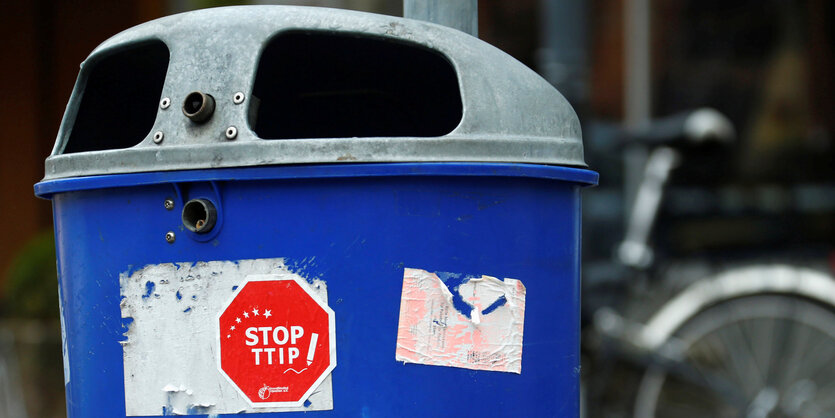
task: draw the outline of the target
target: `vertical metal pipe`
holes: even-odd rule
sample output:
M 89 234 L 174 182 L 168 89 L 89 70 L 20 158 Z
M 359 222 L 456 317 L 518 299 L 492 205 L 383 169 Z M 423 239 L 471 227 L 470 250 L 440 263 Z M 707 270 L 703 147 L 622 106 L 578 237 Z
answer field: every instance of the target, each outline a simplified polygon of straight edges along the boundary
M 651 113 L 651 86 L 650 35 L 650 0 L 627 0 L 625 14 L 625 85 L 625 122 L 628 127 L 635 128 L 649 121 Z
M 624 64 L 625 72 L 625 93 L 624 102 L 625 126 L 629 129 L 635 129 L 648 124 L 651 116 L 651 93 L 650 24 L 651 0 L 626 0 L 625 4 L 624 19 L 625 60 Z M 648 155 L 647 149 L 643 146 L 638 145 L 627 148 L 624 152 L 624 192 L 626 209 L 624 215 L 627 222 L 631 217 L 631 211 L 636 193 L 641 182 Z
M 404 0 L 403 7 L 404 17 L 412 19 L 428 21 L 457 29 L 476 37 L 478 36 L 478 29 L 477 0 Z
M 540 0 L 541 14 L 541 40 L 542 48 L 538 51 L 539 67 L 539 72 L 567 98 L 575 108 L 584 106 L 587 98 L 586 86 L 587 26 L 587 0 Z

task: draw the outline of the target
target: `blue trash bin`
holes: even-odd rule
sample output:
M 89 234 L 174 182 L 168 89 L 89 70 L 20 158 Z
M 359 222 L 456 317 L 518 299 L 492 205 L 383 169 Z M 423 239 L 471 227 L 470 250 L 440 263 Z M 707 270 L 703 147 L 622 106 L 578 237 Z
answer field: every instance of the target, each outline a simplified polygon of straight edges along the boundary
M 296 7 L 261 6 L 211 9 L 163 18 L 128 30 L 101 44 L 84 63 L 41 183 L 34 186 L 37 195 L 53 201 L 58 264 L 68 416 L 127 416 L 257 414 L 279 417 L 311 413 L 324 416 L 572 416 L 579 412 L 579 350 L 580 188 L 597 183 L 597 174 L 584 166 L 578 119 L 565 99 L 540 77 L 496 48 L 458 31 L 423 22 L 356 12 Z

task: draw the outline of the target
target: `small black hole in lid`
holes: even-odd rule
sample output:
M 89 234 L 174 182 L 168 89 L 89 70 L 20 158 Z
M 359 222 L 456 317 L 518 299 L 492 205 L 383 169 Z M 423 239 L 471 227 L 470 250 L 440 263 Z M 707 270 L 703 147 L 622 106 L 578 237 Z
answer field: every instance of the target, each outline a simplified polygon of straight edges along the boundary
M 253 115 L 252 128 L 261 139 L 381 137 L 413 136 L 432 137 L 447 135 L 460 123 L 463 113 L 457 74 L 451 63 L 440 53 L 418 44 L 372 36 L 313 31 L 293 31 L 280 33 L 268 43 L 261 55 L 252 94 L 258 99 L 249 102 Z
M 82 70 L 83 89 L 78 111 L 70 129 L 69 136 L 63 154 L 92 151 L 129 148 L 138 144 L 149 134 L 156 118 L 169 61 L 169 50 L 162 41 L 150 41 L 130 45 L 92 57 Z

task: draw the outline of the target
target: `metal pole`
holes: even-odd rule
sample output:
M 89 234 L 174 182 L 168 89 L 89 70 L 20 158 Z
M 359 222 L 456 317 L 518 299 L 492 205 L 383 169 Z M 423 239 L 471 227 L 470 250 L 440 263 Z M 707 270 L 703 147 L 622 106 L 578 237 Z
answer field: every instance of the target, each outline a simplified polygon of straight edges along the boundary
M 627 0 L 625 4 L 624 22 L 625 58 L 625 125 L 630 131 L 649 124 L 651 116 L 650 15 L 651 0 Z M 629 147 L 624 152 L 624 175 L 625 217 L 627 223 L 631 216 L 631 209 L 641 181 L 648 154 L 646 147 L 638 145 Z
M 651 114 L 651 81 L 650 40 L 650 0 L 630 0 L 626 2 L 625 25 L 625 62 L 626 82 L 625 107 L 626 125 L 630 128 L 636 128 L 649 121 Z
M 540 6 L 542 11 L 541 22 L 541 41 L 543 46 L 539 51 L 539 57 L 540 73 L 566 97 L 580 113 L 587 99 L 586 85 L 587 25 L 587 0 L 540 0 Z
M 404 0 L 403 7 L 404 13 L 404 17 L 412 19 L 428 21 L 457 29 L 476 37 L 478 36 L 478 29 L 477 0 Z

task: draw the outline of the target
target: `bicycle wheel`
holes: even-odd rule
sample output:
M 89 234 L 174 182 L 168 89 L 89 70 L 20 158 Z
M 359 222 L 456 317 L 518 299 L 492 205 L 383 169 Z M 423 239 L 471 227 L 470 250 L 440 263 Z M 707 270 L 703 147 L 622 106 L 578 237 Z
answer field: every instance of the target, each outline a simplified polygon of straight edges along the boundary
M 699 379 L 685 378 L 657 367 L 648 368 L 639 387 L 636 399 L 635 416 L 639 418 L 650 417 L 830 417 L 835 416 L 835 316 L 832 309 L 799 296 L 784 294 L 760 294 L 722 301 L 696 314 L 673 334 L 681 359 L 699 375 Z M 709 384 L 716 381 L 726 382 L 724 386 Z

